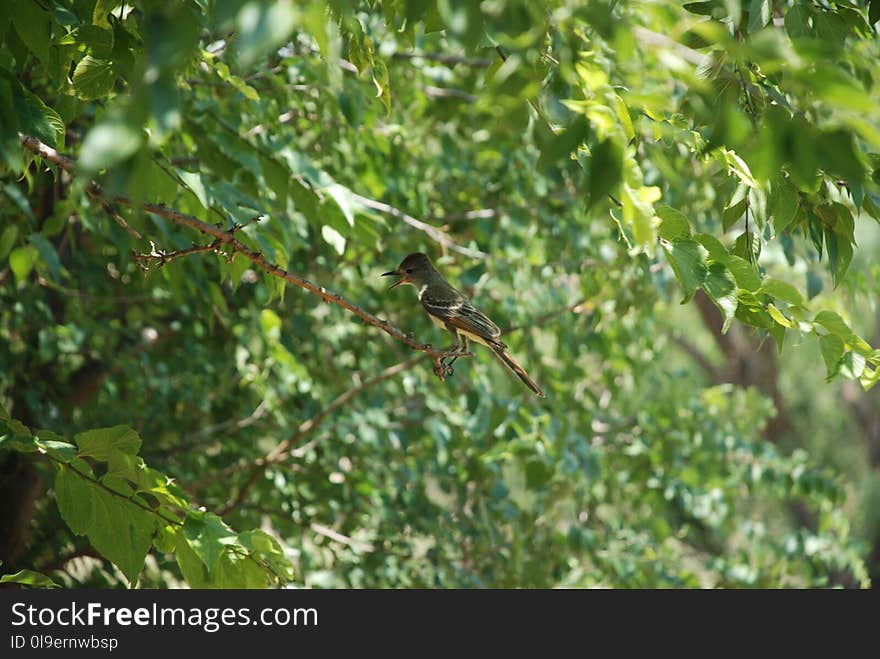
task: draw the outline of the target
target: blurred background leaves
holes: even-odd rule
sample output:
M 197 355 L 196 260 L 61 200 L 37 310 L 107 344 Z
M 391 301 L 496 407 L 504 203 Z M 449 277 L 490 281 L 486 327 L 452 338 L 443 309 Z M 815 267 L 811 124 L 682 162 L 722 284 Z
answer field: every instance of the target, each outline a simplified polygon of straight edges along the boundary
M 877 262 L 880 185 L 877 2 L 823 3 L 775 0 L 707 2 L 428 1 L 379 2 L 15 0 L 0 21 L 0 395 L 12 419 L 68 437 L 89 429 L 127 424 L 143 438 L 138 457 L 183 488 L 186 506 L 203 506 L 224 518 L 189 516 L 179 545 L 157 538 L 138 578 L 146 586 L 213 585 L 190 550 L 234 537 L 240 552 L 293 562 L 297 584 L 319 587 L 782 586 L 866 586 L 880 574 L 878 351 Z M 505 341 L 549 395 L 537 402 L 486 355 L 457 362 L 455 376 L 439 383 L 426 360 L 395 370 L 412 352 L 350 314 L 256 270 L 239 254 L 203 252 L 143 270 L 135 254 L 186 249 L 210 240 L 137 208 L 139 202 L 161 203 L 228 229 L 272 262 L 335 292 L 426 342 L 442 343 L 409 291 L 388 295 L 378 275 L 420 250 L 507 331 Z M 55 505 L 54 467 L 10 439 L 1 445 L 3 572 L 34 569 L 65 585 L 123 586 L 127 580 Z M 69 176 L 21 147 L 20 132 L 77 159 L 79 176 Z M 114 209 L 143 239 L 134 238 L 88 191 L 94 177 L 108 198 L 126 194 L 136 207 Z M 261 576 L 234 562 L 242 581 L 212 583 L 264 585 Z M 444 245 L 418 227 L 420 221 L 444 233 Z M 210 548 L 195 557 L 214 565 Z

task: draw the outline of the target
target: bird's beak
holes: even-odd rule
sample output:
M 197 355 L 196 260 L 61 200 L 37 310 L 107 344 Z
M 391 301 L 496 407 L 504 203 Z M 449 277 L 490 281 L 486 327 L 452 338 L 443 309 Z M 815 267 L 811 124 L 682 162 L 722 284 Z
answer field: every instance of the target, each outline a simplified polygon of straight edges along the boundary
M 401 274 L 396 270 L 390 271 L 382 274 L 381 276 L 399 276 L 400 278 L 392 284 L 389 288 L 390 290 L 406 282 L 407 281 L 405 275 Z

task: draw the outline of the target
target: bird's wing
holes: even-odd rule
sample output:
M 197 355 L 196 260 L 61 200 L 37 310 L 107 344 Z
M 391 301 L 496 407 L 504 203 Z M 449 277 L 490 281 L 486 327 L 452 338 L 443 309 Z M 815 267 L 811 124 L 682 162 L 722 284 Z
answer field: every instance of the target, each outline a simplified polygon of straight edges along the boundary
M 445 320 L 457 328 L 478 336 L 489 339 L 497 339 L 501 333 L 500 329 L 484 314 L 474 307 L 470 301 L 463 297 L 446 299 L 424 296 L 421 301 L 426 311 Z

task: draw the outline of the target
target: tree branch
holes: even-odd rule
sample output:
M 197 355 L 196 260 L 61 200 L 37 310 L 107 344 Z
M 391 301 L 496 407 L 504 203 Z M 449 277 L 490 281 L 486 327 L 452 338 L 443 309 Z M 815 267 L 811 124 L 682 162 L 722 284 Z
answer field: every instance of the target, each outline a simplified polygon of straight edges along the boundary
M 466 66 L 476 68 L 488 68 L 491 64 L 491 60 L 483 58 L 470 58 L 457 55 L 441 53 L 418 53 L 396 52 L 392 54 L 392 58 L 410 60 L 421 59 L 443 63 L 443 64 L 454 65 L 460 64 Z
M 473 103 L 477 100 L 476 96 L 459 89 L 451 88 L 438 87 L 430 85 L 426 85 L 422 88 L 426 96 L 433 99 L 440 98 L 456 98 L 467 103 Z
M 446 233 L 387 204 L 364 197 L 351 191 L 351 196 L 365 206 L 392 216 L 425 233 L 435 241 L 447 248 L 472 258 L 485 258 L 489 255 L 479 250 L 474 250 L 460 246 L 451 239 Z M 222 118 L 212 111 L 208 111 L 209 115 L 225 130 L 238 139 L 241 139 L 240 132 L 225 122 Z M 276 155 L 264 147 L 246 142 L 244 142 L 270 159 L 275 159 Z
M 312 531 L 333 541 L 347 546 L 359 553 L 368 553 L 376 550 L 372 544 L 359 542 L 328 527 L 312 522 L 309 527 Z
M 190 486 L 191 490 L 196 491 L 219 479 L 223 479 L 252 467 L 253 471 L 234 497 L 229 500 L 216 514 L 223 516 L 243 502 L 247 494 L 271 465 L 283 462 L 301 450 L 294 450 L 302 439 L 311 433 L 331 414 L 346 404 L 361 392 L 410 368 L 427 357 L 426 355 L 416 355 L 407 360 L 387 368 L 379 374 L 360 383 L 342 393 L 327 406 L 309 419 L 301 423 L 292 437 L 279 443 L 269 453 L 253 462 L 242 463 L 228 467 L 196 482 Z M 566 312 L 583 313 L 591 312 L 593 307 L 587 300 L 575 304 L 555 309 L 536 318 L 530 322 L 510 327 L 506 332 L 509 333 L 538 326 L 557 316 Z
M 238 224 L 229 231 L 161 204 L 149 203 L 137 203 L 125 196 L 117 195 L 109 201 L 133 208 L 138 208 L 216 239 L 216 243 L 229 245 L 233 251 L 241 254 L 266 273 L 284 280 L 317 296 L 326 302 L 337 305 L 361 318 L 364 322 L 381 330 L 415 350 L 426 353 L 433 358 L 435 366 L 434 370 L 442 382 L 451 370 L 441 363 L 442 359 L 453 356 L 467 356 L 473 353 L 462 353 L 434 349 L 430 344 L 422 344 L 392 325 L 323 287 L 297 276 L 270 262 L 260 253 L 250 248 L 235 237 Z M 75 163 L 38 139 L 20 134 L 19 138 L 25 148 L 70 173 L 75 172 Z M 90 193 L 99 199 L 107 200 L 100 186 L 92 181 L 89 185 Z M 442 232 L 417 220 L 409 218 L 440 235 L 449 243 L 454 245 Z M 487 256 L 483 252 L 466 251 L 472 255 Z
M 694 361 L 705 373 L 712 383 L 722 382 L 723 378 L 721 373 L 703 352 L 685 338 L 677 334 L 669 333 L 668 335 L 669 339 Z
M 216 240 L 207 245 L 195 245 L 191 248 L 168 252 L 158 248 L 154 242 L 150 240 L 151 251 L 148 253 L 134 253 L 135 260 L 145 271 L 149 271 L 149 265 L 144 265 L 143 261 L 148 264 L 154 261 L 158 263 L 157 268 L 161 268 L 168 263 L 178 258 L 198 253 L 209 252 L 220 253 L 221 242 Z
M 401 220 L 413 227 L 421 230 L 437 242 L 451 250 L 473 258 L 484 259 L 488 257 L 487 253 L 461 246 L 450 239 L 447 234 L 439 229 L 416 218 L 388 204 L 365 197 L 355 193 L 351 193 L 351 197 L 357 202 L 368 208 L 384 213 Z
M 477 209 L 459 213 L 446 214 L 442 216 L 433 215 L 433 219 L 440 219 L 448 222 L 450 221 L 467 220 L 490 219 L 497 217 L 499 213 L 496 209 Z

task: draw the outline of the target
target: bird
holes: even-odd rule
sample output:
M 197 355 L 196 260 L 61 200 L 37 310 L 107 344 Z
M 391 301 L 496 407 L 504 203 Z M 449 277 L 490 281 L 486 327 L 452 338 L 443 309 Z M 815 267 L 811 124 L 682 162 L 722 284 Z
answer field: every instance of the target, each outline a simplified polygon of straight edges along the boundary
M 454 340 L 451 351 L 462 353 L 467 352 L 469 340 L 484 345 L 536 395 L 543 398 L 545 394 L 519 363 L 511 355 L 506 345 L 500 340 L 501 330 L 496 324 L 474 306 L 471 300 L 447 282 L 436 268 L 426 254 L 418 252 L 407 255 L 396 269 L 380 275 L 399 277 L 388 290 L 404 284 L 413 285 L 418 291 L 419 301 L 433 323 L 451 334 Z M 458 358 L 454 356 L 447 366 L 451 364 Z

